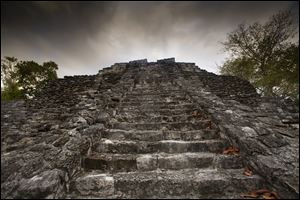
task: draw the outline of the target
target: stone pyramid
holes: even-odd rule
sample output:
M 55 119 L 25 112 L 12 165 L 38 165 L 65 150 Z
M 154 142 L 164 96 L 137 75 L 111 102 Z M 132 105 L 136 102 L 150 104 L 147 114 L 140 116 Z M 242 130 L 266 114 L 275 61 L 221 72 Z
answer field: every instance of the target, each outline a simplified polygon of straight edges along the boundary
M 193 63 L 175 62 L 174 57 L 153 62 L 149 62 L 145 59 L 122 63 L 117 63 L 93 76 L 78 76 L 66 77 L 48 83 L 44 90 L 31 100 L 1 103 L 1 198 L 181 198 L 246 198 L 249 192 L 263 189 L 272 191 L 282 198 L 299 198 L 299 114 L 298 107 L 284 100 L 260 97 L 253 86 L 247 81 L 231 76 L 219 76 L 201 69 Z

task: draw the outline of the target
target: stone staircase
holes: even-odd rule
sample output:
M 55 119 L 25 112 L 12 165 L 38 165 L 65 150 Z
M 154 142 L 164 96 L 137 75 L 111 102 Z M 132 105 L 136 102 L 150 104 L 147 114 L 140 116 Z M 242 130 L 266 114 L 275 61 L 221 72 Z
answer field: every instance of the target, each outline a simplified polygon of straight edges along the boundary
M 71 185 L 76 192 L 72 194 L 72 198 L 242 198 L 239 194 L 260 188 L 264 185 L 264 181 L 257 175 L 249 176 L 242 175 L 244 171 L 243 158 L 238 155 L 222 155 L 223 150 L 231 144 L 223 137 L 218 128 L 206 113 L 197 106 L 188 95 L 181 91 L 179 87 L 175 90 L 169 90 L 149 84 L 141 84 L 129 91 L 119 102 L 115 120 L 110 123 L 110 127 L 99 134 L 99 139 L 93 142 L 91 150 L 82 160 L 82 166 L 84 170 Z
M 193 63 L 179 63 L 170 58 L 162 61 L 148 63 L 144 60 L 125 63 L 118 63 L 103 69 L 96 75 L 67 77 L 49 82 L 37 97 L 27 101 L 1 102 L 1 199 L 31 198 L 35 199 L 50 198 L 66 199 L 97 198 L 174 198 L 178 199 L 195 198 L 228 199 L 245 198 L 241 194 L 246 193 L 251 195 L 268 191 L 256 198 L 270 198 L 271 190 L 274 198 L 299 199 L 299 110 L 287 102 L 274 99 L 259 98 L 250 83 L 231 76 L 218 76 L 200 69 Z M 223 155 L 224 149 L 234 145 L 241 151 L 238 155 Z M 251 168 L 253 175 L 245 176 L 245 168 Z

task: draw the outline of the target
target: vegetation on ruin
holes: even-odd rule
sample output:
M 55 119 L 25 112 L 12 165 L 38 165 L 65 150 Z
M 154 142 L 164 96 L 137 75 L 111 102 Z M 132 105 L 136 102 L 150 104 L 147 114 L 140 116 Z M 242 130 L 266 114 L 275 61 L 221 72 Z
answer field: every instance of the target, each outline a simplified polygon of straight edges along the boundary
M 247 80 L 256 87 L 259 92 L 264 96 L 271 96 L 288 97 L 299 102 L 299 40 L 297 43 L 293 42 L 293 38 L 297 33 L 297 29 L 291 11 L 281 11 L 273 16 L 264 24 L 254 23 L 250 25 L 244 24 L 240 24 L 237 29 L 228 34 L 226 40 L 223 44 L 226 51 L 230 53 L 230 56 L 220 68 L 220 73 L 223 74 L 237 76 Z
M 33 61 L 18 61 L 18 59 L 14 57 L 6 57 L 1 60 L 1 79 L 3 86 L 1 89 L 1 100 L 5 100 L 22 99 L 32 97 L 44 86 L 47 81 L 52 80 L 57 78 L 57 72 L 58 67 L 56 63 L 52 61 L 45 62 L 41 65 Z

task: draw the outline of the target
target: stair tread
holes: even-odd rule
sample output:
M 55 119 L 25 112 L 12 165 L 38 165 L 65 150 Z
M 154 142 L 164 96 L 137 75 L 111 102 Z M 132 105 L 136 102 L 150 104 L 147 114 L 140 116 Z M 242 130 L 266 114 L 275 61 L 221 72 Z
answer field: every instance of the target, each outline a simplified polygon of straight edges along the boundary
M 166 169 L 173 169 L 196 168 L 214 168 L 214 167 L 227 169 L 231 168 L 234 169 L 243 167 L 242 157 L 238 155 L 227 155 L 205 152 L 194 153 L 190 152 L 178 153 L 166 153 L 162 152 L 158 153 L 139 154 L 127 153 L 122 154 L 118 153 L 101 153 L 93 152 L 88 156 L 84 157 L 83 160 L 82 166 L 87 169 L 97 169 L 107 171 L 134 171 L 138 170 L 145 171 L 153 170 L 157 168 Z
M 206 143 L 223 142 L 225 141 L 221 139 L 217 139 L 201 140 L 192 141 L 174 140 L 163 140 L 151 142 L 146 141 L 142 141 L 124 140 L 116 140 L 100 139 L 99 142 L 102 143 L 110 144 L 117 143 L 131 144 L 146 143 L 176 143 L 187 144 Z
M 98 153 L 94 152 L 90 155 L 86 157 L 90 158 L 94 158 L 95 159 L 100 158 L 98 159 L 106 158 L 110 158 L 115 156 L 115 157 L 127 159 L 135 158 L 139 157 L 150 156 L 170 157 L 181 156 L 187 156 L 204 157 L 208 157 L 219 156 L 219 154 L 208 152 L 202 152 L 196 153 L 192 152 L 176 153 L 170 154 L 172 153 L 167 153 L 163 152 L 155 153 L 149 154 L 151 153 L 145 154 L 132 154 L 124 153 L 126 154 L 114 153 Z M 220 154 L 220 156 L 227 156 L 229 157 L 231 155 L 224 155 Z
M 220 137 L 219 132 L 219 130 L 215 129 L 193 130 L 183 131 L 171 130 L 167 131 L 157 130 L 137 130 L 111 129 L 106 130 L 108 131 L 103 131 L 101 135 L 102 138 L 112 139 L 114 140 L 118 140 L 149 141 L 170 140 L 170 139 L 175 140 L 191 141 L 192 140 L 202 140 L 215 139 Z
M 188 122 L 190 123 L 182 122 L 176 122 L 156 123 L 133 123 L 123 122 L 113 123 L 111 124 L 113 129 L 134 130 L 179 130 L 183 131 L 190 130 L 203 130 L 207 129 L 212 130 L 216 128 L 214 124 L 210 121 L 208 120 L 206 121 L 201 121 L 196 123 Z
M 105 185 L 105 190 L 101 191 L 100 195 L 103 197 L 120 194 L 125 198 L 166 198 L 174 196 L 175 197 L 193 197 L 204 198 L 220 196 L 225 196 L 229 193 L 232 198 L 232 194 L 239 194 L 251 191 L 255 189 L 262 188 L 264 185 L 264 180 L 258 175 L 247 176 L 243 175 L 244 169 L 191 169 L 169 170 L 164 170 L 158 169 L 151 171 L 144 172 L 138 171 L 132 172 L 106 173 L 102 173 L 96 170 L 82 175 L 76 179 L 76 182 L 81 183 L 86 183 L 86 181 L 96 183 L 100 182 L 103 189 Z M 81 193 L 84 193 L 86 189 L 81 187 Z M 95 190 L 96 194 L 99 190 Z
M 112 125 L 117 124 L 121 124 L 136 125 L 166 125 L 171 124 L 169 125 L 176 124 L 197 124 L 203 122 L 208 122 L 212 120 L 210 120 L 206 119 L 208 120 L 203 120 L 196 122 L 198 123 L 190 122 L 158 122 L 148 123 L 150 122 L 144 123 L 128 122 L 116 122 L 112 123 Z
M 145 157 L 151 158 L 149 157 L 155 158 L 153 157 L 162 158 L 174 158 L 178 157 L 193 158 L 206 158 L 211 157 L 215 159 L 222 158 L 241 158 L 241 156 L 239 155 L 227 155 L 218 153 L 206 152 L 193 152 L 173 153 L 168 153 L 164 152 L 154 153 L 141 154 L 127 153 L 122 154 L 118 153 L 100 153 L 94 152 L 89 155 L 85 157 L 91 159 L 109 159 L 109 160 L 113 158 L 125 160 L 127 159 L 130 160 L 138 158 L 147 158 Z
M 175 96 L 180 95 L 179 97 L 185 97 L 185 94 L 180 91 L 175 92 L 175 91 L 171 93 L 158 92 L 148 93 L 143 92 L 145 93 L 128 93 L 127 92 L 126 97 L 145 96 L 162 96 L 171 97 Z
M 242 193 L 230 193 L 228 194 L 215 194 L 199 196 L 193 195 L 179 195 L 173 196 L 171 195 L 167 195 L 163 197 L 159 196 L 154 196 L 150 199 L 162 198 L 167 199 L 250 199 L 246 197 L 243 197 Z M 95 196 L 89 195 L 88 196 L 74 195 L 70 194 L 72 195 L 68 195 L 68 199 L 99 199 L 99 196 Z M 106 196 L 103 198 L 108 199 L 118 199 L 123 198 L 130 199 L 134 198 L 134 197 L 126 195 L 127 196 L 123 195 L 119 194 L 121 195 L 114 195 Z
M 155 105 L 167 105 L 165 106 L 172 105 L 177 105 L 183 103 L 193 103 L 189 100 L 182 99 L 176 100 L 168 101 L 164 99 L 154 99 L 156 100 L 148 99 L 137 99 L 133 100 L 122 100 L 119 105 L 122 106 L 129 106 L 133 105 L 133 106 L 150 105 L 148 106 Z M 200 106 L 198 105 L 196 104 L 196 106 Z
M 196 122 L 149 122 L 145 123 L 133 122 L 115 122 L 111 123 L 112 126 L 117 125 L 122 125 L 133 126 L 137 126 L 146 125 L 144 126 L 150 125 L 148 126 L 153 125 L 158 125 L 156 126 L 165 125 L 197 125 L 205 123 L 210 123 L 214 124 L 213 123 L 211 120 L 205 119 L 207 120 L 200 120 Z
M 186 97 L 171 96 L 156 98 L 158 97 L 146 98 L 141 97 L 133 96 L 130 98 L 127 97 L 122 100 L 122 102 L 131 103 L 142 102 L 146 103 L 153 102 L 177 102 L 182 101 L 188 102 L 192 101 L 190 100 Z M 171 99 L 166 99 L 169 98 Z
M 155 115 L 153 117 L 153 114 L 149 115 L 148 113 L 143 113 L 143 115 L 140 114 L 140 112 L 136 113 L 137 114 L 130 113 L 130 115 L 125 114 L 121 112 L 121 113 L 116 116 L 120 122 L 140 123 L 144 121 L 156 123 L 163 122 L 163 123 L 178 122 L 178 123 L 187 122 L 194 123 L 200 120 L 207 119 L 208 119 L 206 115 L 194 116 L 190 113 L 169 115 L 161 115 L 163 114 Z
M 178 111 L 176 112 L 180 111 L 184 112 L 197 110 L 197 106 L 194 107 L 196 108 L 163 108 L 155 110 L 152 109 L 154 108 L 144 108 L 141 106 L 139 107 L 138 107 L 126 110 L 126 112 L 135 112 L 141 110 L 146 111 L 144 112 L 151 111 L 156 112 L 160 111 L 164 112 L 162 111 Z M 123 107 L 118 107 L 121 108 Z
M 133 133 L 146 133 L 144 134 L 153 133 L 161 133 L 164 131 L 160 130 L 132 130 L 116 129 L 108 129 L 107 132 L 116 132 Z M 184 131 L 178 130 L 168 130 L 165 132 L 180 133 L 198 133 L 203 131 L 214 132 L 219 130 L 215 129 L 205 130 L 199 129 L 201 130 L 188 130 Z
M 167 179 L 174 180 L 195 180 L 199 181 L 212 180 L 218 180 L 221 178 L 226 179 L 230 178 L 247 179 L 257 179 L 255 178 L 261 179 L 260 175 L 254 174 L 251 176 L 247 176 L 243 174 L 244 170 L 243 168 L 239 169 L 221 169 L 213 168 L 215 169 L 209 168 L 193 168 L 191 169 L 184 169 L 174 170 L 158 169 L 151 171 L 139 171 L 127 172 L 107 173 L 103 173 L 98 170 L 93 170 L 90 172 L 85 172 L 85 174 L 79 177 L 89 176 L 109 177 L 124 179 L 127 179 L 131 181 L 135 181 L 138 176 L 141 179 L 157 179 L 161 175 L 166 181 Z M 201 179 L 196 179 L 201 175 Z M 219 175 L 224 175 L 222 177 Z
M 123 106 L 132 106 L 149 105 L 153 106 L 156 105 L 198 105 L 193 102 L 189 101 L 183 101 L 185 102 L 179 101 L 174 101 L 162 102 L 152 103 L 148 103 L 144 104 L 144 103 L 139 101 L 133 102 L 125 102 L 121 101 L 120 105 Z
M 245 169 L 216 169 L 206 168 L 202 169 L 195 168 L 191 169 L 169 170 L 165 170 L 159 169 L 151 171 L 143 172 L 138 171 L 130 172 L 120 172 L 112 174 L 109 174 L 115 178 L 130 179 L 128 180 L 134 181 L 136 176 L 137 177 L 147 179 L 155 179 L 159 177 L 157 176 L 163 176 L 162 178 L 166 180 L 168 179 L 175 180 L 196 180 L 197 177 L 201 176 L 201 179 L 197 180 L 198 181 L 213 180 L 211 179 L 218 180 L 221 178 L 232 178 L 247 179 L 251 179 L 260 178 L 260 176 L 255 174 L 251 176 L 247 176 L 243 174 L 244 170 Z M 221 175 L 225 175 L 223 177 L 219 176 Z
M 114 140 L 102 139 L 97 141 L 96 141 L 92 147 L 92 150 L 96 152 L 103 153 L 145 153 L 164 152 L 171 153 L 194 152 L 221 152 L 224 147 L 228 145 L 226 140 L 216 139 L 188 141 L 178 140 L 162 140 L 150 142 L 148 141 L 143 141 L 121 140 Z
M 176 106 L 180 107 L 181 106 L 197 106 L 196 104 L 192 103 L 182 103 L 178 102 L 177 104 L 169 104 L 165 102 L 160 103 L 162 104 L 141 104 L 143 103 L 137 104 L 131 104 L 133 105 L 126 103 L 122 103 L 121 102 L 120 107 L 124 108 L 137 107 L 149 106 L 150 107 L 156 107 L 169 106 L 173 107 Z

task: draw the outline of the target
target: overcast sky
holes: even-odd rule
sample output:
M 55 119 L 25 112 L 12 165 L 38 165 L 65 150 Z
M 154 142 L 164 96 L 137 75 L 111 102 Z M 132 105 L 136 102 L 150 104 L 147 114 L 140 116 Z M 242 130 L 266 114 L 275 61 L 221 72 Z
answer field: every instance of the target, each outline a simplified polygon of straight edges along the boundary
M 147 2 L 21 2 L 1 2 L 1 59 L 5 56 L 14 56 L 21 60 L 33 60 L 40 63 L 51 60 L 59 64 L 58 76 L 84 74 L 96 74 L 102 67 L 108 67 L 117 62 L 127 62 L 131 60 L 146 58 L 150 61 L 155 61 L 162 58 L 175 57 L 176 61 L 189 62 L 195 62 L 199 67 L 218 74 L 218 65 L 222 64 L 226 56 L 222 49 L 221 42 L 225 40 L 226 34 L 233 30 L 241 23 L 263 22 L 280 10 L 291 9 L 297 21 L 299 17 L 299 3 L 295 1 L 257 2 Z

